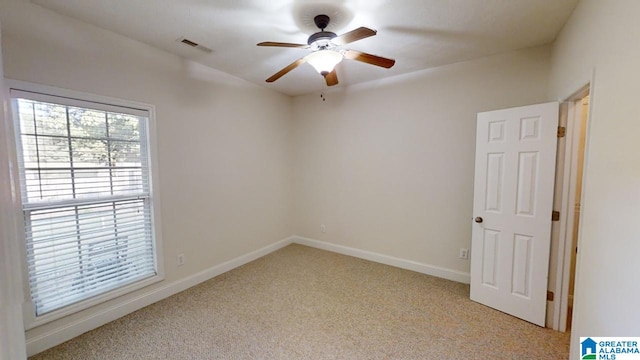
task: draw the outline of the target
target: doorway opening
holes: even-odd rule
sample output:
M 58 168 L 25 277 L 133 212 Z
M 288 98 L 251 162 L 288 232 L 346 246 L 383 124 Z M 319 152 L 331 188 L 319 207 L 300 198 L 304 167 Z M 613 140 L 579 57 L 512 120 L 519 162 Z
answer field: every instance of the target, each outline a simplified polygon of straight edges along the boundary
M 561 109 L 561 125 L 566 128 L 566 132 L 564 148 L 564 156 L 559 158 L 558 171 L 561 171 L 562 182 L 560 186 L 560 192 L 556 192 L 556 199 L 560 204 L 560 215 L 557 249 L 557 260 L 555 266 L 556 282 L 554 291 L 558 296 L 554 304 L 553 329 L 564 332 L 570 331 L 573 317 L 574 291 L 580 224 L 585 153 L 590 107 L 590 87 L 587 85 L 566 100 Z
M 568 332 L 571 328 L 573 309 L 573 303 L 575 280 L 576 262 L 578 246 L 579 228 L 583 179 L 584 163 L 584 156 L 586 137 L 586 129 L 589 111 L 589 96 L 588 94 L 581 99 L 576 101 L 573 107 L 581 109 L 575 113 L 576 119 L 576 131 L 573 135 L 578 137 L 578 145 L 576 157 L 576 174 L 574 196 L 574 213 L 573 229 L 571 237 L 569 278 L 568 289 L 566 325 L 566 329 Z

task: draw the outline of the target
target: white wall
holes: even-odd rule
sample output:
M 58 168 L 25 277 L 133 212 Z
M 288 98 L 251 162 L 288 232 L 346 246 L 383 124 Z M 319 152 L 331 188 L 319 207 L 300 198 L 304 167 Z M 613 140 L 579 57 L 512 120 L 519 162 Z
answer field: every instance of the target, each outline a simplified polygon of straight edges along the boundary
M 476 112 L 546 102 L 550 47 L 540 47 L 441 67 L 326 93 L 327 102 L 323 102 L 317 94 L 295 98 L 293 107 L 294 127 L 294 144 L 295 233 L 302 236 L 469 274 L 469 261 L 458 259 L 459 248 L 470 248 L 473 190 Z M 320 231 L 320 224 L 326 224 L 326 234 Z
M 205 269 L 272 244 L 291 235 L 291 167 L 290 152 L 291 104 L 290 98 L 201 66 L 143 44 L 66 17 L 61 16 L 25 1 L 2 0 L 2 18 L 3 30 L 2 48 L 4 53 L 5 77 L 156 105 L 161 213 L 165 260 L 166 280 L 154 286 L 26 332 L 28 340 L 40 337 L 92 316 L 114 305 L 139 297 L 152 290 L 183 279 Z M 177 268 L 177 253 L 185 253 L 186 265 Z
M 8 360 L 25 358 L 24 331 L 21 313 L 20 278 L 14 270 L 20 263 L 16 261 L 18 252 L 15 240 L 15 214 L 11 187 L 4 184 L 0 187 L 0 360 Z M 8 109 L 8 98 L 4 90 L 4 84 L 2 60 L 2 52 L 0 48 L 0 105 L 0 138 L 3 138 L 5 132 L 9 131 L 8 122 L 9 114 L 4 112 Z M 0 179 L 9 178 L 11 172 L 8 160 L 12 149 L 9 143 L 0 142 Z
M 554 45 L 551 65 L 550 94 L 552 98 L 564 99 L 594 78 L 591 90 L 591 111 L 587 139 L 587 147 L 576 283 L 571 358 L 579 358 L 579 336 L 638 336 L 640 332 L 640 312 L 636 311 L 640 299 L 640 288 L 638 284 L 640 244 L 640 143 L 640 104 L 638 100 L 640 93 L 640 23 L 637 18 L 640 13 L 640 2 L 633 0 L 617 0 L 613 1 L 583 0 L 576 9 Z

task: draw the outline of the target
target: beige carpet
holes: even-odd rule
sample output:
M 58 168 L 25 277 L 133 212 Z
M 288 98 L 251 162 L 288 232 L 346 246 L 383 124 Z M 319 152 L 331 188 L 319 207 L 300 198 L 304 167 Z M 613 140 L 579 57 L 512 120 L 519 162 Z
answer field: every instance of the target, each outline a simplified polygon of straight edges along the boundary
M 99 328 L 31 358 L 40 360 L 49 359 L 568 359 L 569 335 L 538 327 L 468 300 L 470 286 L 417 273 L 298 245 L 291 245 L 267 256 Z

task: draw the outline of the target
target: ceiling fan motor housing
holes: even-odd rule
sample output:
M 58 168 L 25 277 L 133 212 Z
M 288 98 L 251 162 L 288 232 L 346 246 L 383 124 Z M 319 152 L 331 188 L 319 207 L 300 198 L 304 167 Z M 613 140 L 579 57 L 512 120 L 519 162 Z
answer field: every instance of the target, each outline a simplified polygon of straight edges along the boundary
M 326 42 L 319 45 L 325 45 L 329 43 L 329 41 L 337 36 L 334 32 L 324 31 L 324 30 L 328 25 L 330 21 L 330 17 L 326 15 L 322 14 L 314 17 L 314 22 L 321 31 L 313 34 L 308 38 L 308 45 L 311 45 L 317 41 L 322 40 Z M 326 46 L 321 46 L 322 48 Z
M 327 42 L 336 37 L 338 36 L 335 33 L 326 31 L 323 31 L 312 34 L 308 39 L 308 45 L 312 45 L 315 42 L 319 40 L 326 40 Z

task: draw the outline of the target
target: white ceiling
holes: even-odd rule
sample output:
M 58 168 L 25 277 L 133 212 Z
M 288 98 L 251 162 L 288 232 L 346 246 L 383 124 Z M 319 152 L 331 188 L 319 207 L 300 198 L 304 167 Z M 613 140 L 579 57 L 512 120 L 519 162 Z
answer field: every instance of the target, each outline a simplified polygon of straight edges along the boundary
M 179 0 L 31 0 L 37 4 L 57 12 L 115 32 L 249 81 L 292 96 L 319 91 L 326 87 L 324 79 L 305 63 L 284 76 L 274 83 L 268 84 L 264 80 L 297 59 L 306 55 L 310 50 L 289 48 L 257 47 L 258 42 L 266 41 L 306 43 L 308 35 L 316 31 L 313 17 L 324 12 L 333 19 L 327 30 L 340 34 L 361 26 L 378 30 L 378 35 L 349 44 L 347 48 L 396 59 L 396 65 L 389 70 L 354 61 L 346 60 L 337 66 L 340 87 L 522 48 L 552 43 L 579 0 Z M 208 53 L 191 48 L 175 40 L 185 37 L 213 50 Z

